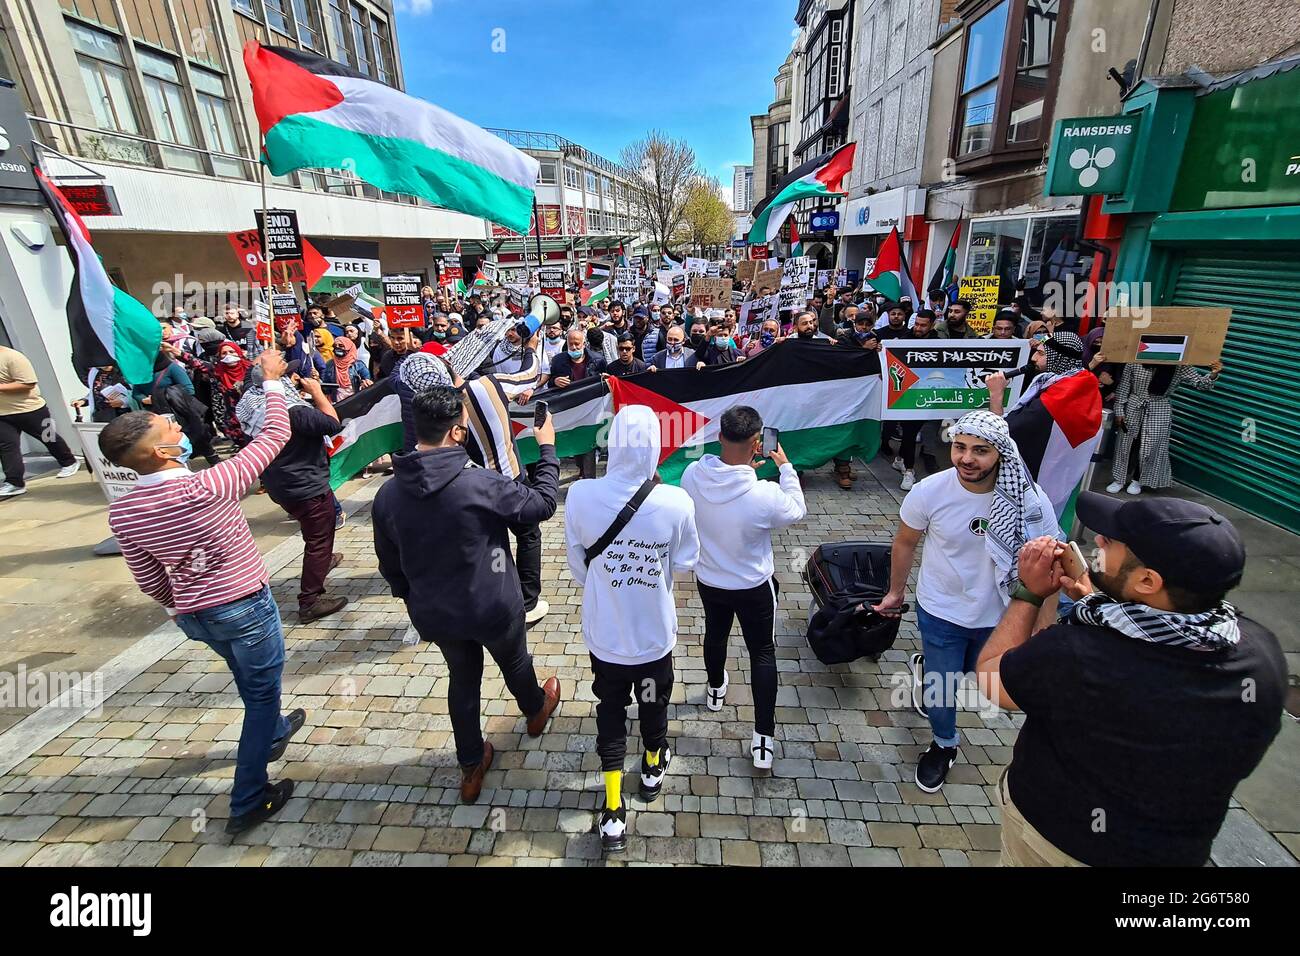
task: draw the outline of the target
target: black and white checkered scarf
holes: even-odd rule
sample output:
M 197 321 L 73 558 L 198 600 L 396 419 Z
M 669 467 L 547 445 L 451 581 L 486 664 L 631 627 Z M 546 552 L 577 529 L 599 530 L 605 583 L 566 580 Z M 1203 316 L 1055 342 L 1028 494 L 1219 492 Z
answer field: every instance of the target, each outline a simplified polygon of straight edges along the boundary
M 1157 609 L 1139 603 L 1118 601 L 1103 592 L 1096 591 L 1075 604 L 1068 615 L 1070 622 L 1109 628 L 1129 637 L 1153 643 L 1214 652 L 1235 645 L 1241 640 L 1236 608 L 1225 601 L 1208 611 L 1195 614 L 1185 614 Z

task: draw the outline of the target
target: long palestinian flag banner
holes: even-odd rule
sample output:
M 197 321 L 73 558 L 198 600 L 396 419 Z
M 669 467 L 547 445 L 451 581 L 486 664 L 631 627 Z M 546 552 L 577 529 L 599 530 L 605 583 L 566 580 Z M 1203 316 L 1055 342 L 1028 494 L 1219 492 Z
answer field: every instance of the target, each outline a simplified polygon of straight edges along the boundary
M 879 448 L 880 371 L 878 357 L 872 352 L 790 339 L 744 363 L 712 369 L 646 372 L 623 379 L 595 380 L 565 389 L 537 393 L 533 399 L 547 401 L 554 419 L 557 455 L 562 458 L 580 455 L 602 444 L 609 420 L 624 404 L 644 404 L 660 416 L 662 450 L 659 474 L 666 483 L 677 484 L 685 467 L 705 453 L 718 453 L 719 418 L 730 407 L 743 404 L 755 407 L 767 425 L 780 429 L 780 444 L 799 470 L 816 468 L 837 457 L 872 457 Z M 525 465 L 537 459 L 532 404 L 510 411 L 521 460 Z M 774 477 L 777 469 L 769 463 L 757 472 L 762 477 Z
M 333 489 L 338 488 L 374 461 L 384 456 L 402 450 L 403 434 L 400 399 L 390 378 L 386 378 L 335 405 L 335 410 L 343 426 L 342 432 L 326 440 L 330 464 L 330 482 Z

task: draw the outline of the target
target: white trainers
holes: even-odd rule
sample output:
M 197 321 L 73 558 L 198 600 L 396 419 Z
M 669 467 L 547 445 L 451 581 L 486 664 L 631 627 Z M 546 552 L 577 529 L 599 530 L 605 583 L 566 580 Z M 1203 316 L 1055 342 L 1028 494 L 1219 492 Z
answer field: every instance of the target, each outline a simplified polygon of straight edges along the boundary
M 920 653 L 912 653 L 910 660 L 911 682 L 911 697 L 914 710 L 923 718 L 928 719 L 928 713 L 924 703 L 924 655 Z
M 0 487 L 0 497 L 11 497 L 20 495 L 26 493 L 26 487 L 21 487 L 15 486 L 9 482 L 5 482 Z
M 751 749 L 753 764 L 756 769 L 770 769 L 773 763 L 774 753 L 774 738 L 754 731 L 752 736 Z
M 721 710 L 725 703 L 725 699 L 729 684 L 729 677 L 724 670 L 724 678 L 721 687 L 706 686 L 706 706 L 708 710 L 716 712 Z
M 63 467 L 57 472 L 56 477 L 60 479 L 71 477 L 77 474 L 81 468 L 80 463 L 74 462 L 75 463 Z
M 1140 483 L 1135 480 L 1129 483 L 1126 489 L 1126 493 L 1129 495 L 1135 496 L 1140 494 L 1142 489 Z
M 915 478 L 914 471 L 910 470 L 905 470 L 900 485 L 900 490 L 907 491 L 911 490 L 915 483 Z
M 526 612 L 525 618 L 526 624 L 530 626 L 536 623 L 546 616 L 549 611 L 549 604 L 546 600 L 539 599 L 533 609 Z
M 1115 481 L 1106 486 L 1105 492 L 1112 495 L 1119 494 L 1124 488 L 1124 483 L 1117 481 Z
M 899 472 L 905 472 L 905 467 L 901 458 L 902 457 L 895 457 L 892 463 L 893 469 Z

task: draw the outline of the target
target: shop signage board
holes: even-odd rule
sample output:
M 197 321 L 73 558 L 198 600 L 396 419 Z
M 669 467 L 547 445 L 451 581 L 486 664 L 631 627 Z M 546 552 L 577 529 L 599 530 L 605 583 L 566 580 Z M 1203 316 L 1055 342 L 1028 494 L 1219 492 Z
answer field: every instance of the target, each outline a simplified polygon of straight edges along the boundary
M 1141 129 L 1141 114 L 1126 114 L 1112 117 L 1078 117 L 1058 120 L 1053 131 L 1046 181 L 1046 195 L 1056 196 L 1123 193 L 1126 187 Z

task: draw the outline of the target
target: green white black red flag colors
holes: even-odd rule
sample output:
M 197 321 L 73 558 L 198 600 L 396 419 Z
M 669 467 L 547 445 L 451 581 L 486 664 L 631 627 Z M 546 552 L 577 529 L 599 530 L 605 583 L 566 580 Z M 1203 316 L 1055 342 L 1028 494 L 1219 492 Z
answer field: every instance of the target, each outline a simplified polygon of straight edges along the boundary
M 913 281 L 897 228 L 893 228 L 879 250 L 872 273 L 864 279 L 865 284 L 892 302 L 899 302 L 903 296 L 909 297 L 914 307 L 918 308 L 923 305 Z
M 824 199 L 847 194 L 841 187 L 843 178 L 852 168 L 856 144 L 850 143 L 806 162 L 785 176 L 777 185 L 773 192 L 755 208 L 754 223 L 747 240 L 750 245 L 770 243 L 776 239 L 783 223 L 799 200 L 814 198 Z
M 402 450 L 403 432 L 400 399 L 394 387 L 393 377 L 389 376 L 370 387 L 359 391 L 334 406 L 344 430 L 326 440 L 330 464 L 330 484 L 335 490 L 381 456 Z
M 1061 376 L 1039 375 L 1006 414 L 1007 424 L 1023 459 L 1035 480 L 1049 497 L 1062 528 L 1072 524 L 1075 496 L 1101 434 L 1102 408 L 1096 377 L 1084 368 Z
M 113 285 L 91 243 L 90 232 L 59 188 L 39 170 L 35 169 L 38 184 L 65 238 L 67 250 L 74 268 L 74 276 L 66 304 L 72 350 L 72 363 L 80 379 L 85 380 L 91 369 L 111 365 L 116 366 L 128 384 L 147 384 L 154 379 L 153 369 L 162 341 L 161 325 L 144 305 Z
M 529 232 L 539 162 L 490 133 L 446 111 L 331 60 L 302 51 L 248 42 L 243 51 L 263 139 L 263 159 L 275 176 L 305 167 L 346 168 L 379 189 L 421 197 L 445 208 L 478 216 L 521 234 Z
M 564 389 L 536 393 L 534 400 L 548 401 L 557 434 L 557 454 L 560 458 L 584 454 L 603 440 L 603 430 L 619 408 L 629 404 L 649 405 L 660 417 L 662 456 L 659 473 L 665 482 L 677 483 L 686 466 L 705 453 L 717 453 L 719 418 L 730 407 L 743 403 L 757 409 L 766 424 L 780 429 L 783 449 L 800 470 L 818 467 L 835 457 L 872 456 L 879 447 L 880 378 L 878 359 L 874 352 L 790 339 L 741 364 L 710 369 L 643 373 L 623 379 L 598 380 Z M 537 451 L 532 435 L 532 405 L 511 410 L 522 463 L 536 461 Z M 765 478 L 776 474 L 770 463 L 758 473 Z
M 956 271 L 957 253 L 962 224 L 958 222 L 955 228 L 943 260 L 936 268 L 930 281 L 927 291 L 931 292 L 940 291 L 944 294 L 949 304 L 957 298 L 958 292 L 958 277 Z M 921 303 L 917 302 L 918 308 Z

